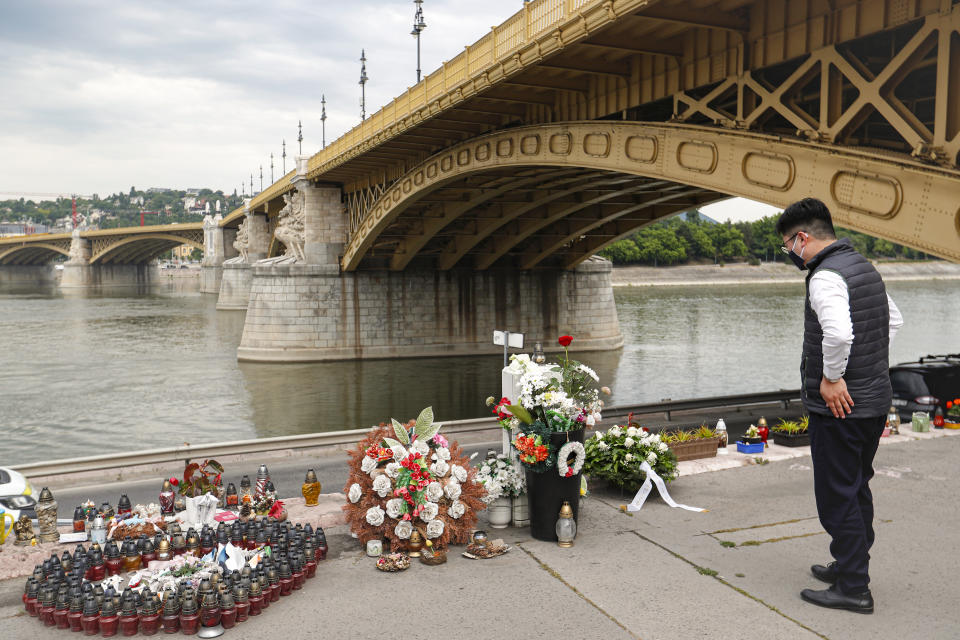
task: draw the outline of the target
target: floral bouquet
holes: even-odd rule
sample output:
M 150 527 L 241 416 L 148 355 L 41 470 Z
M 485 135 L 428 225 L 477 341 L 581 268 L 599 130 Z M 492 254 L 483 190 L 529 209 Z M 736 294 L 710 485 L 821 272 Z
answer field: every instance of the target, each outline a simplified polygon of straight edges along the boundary
M 450 443 L 439 433 L 440 425 L 434 424 L 432 408 L 427 407 L 416 420 L 404 425 L 395 420 L 389 425 L 381 425 L 372 429 L 366 438 L 350 451 L 349 474 L 346 487 L 347 503 L 343 507 L 352 531 L 363 544 L 372 539 L 389 538 L 393 550 L 403 547 L 417 526 L 436 547 L 444 548 L 451 543 L 466 543 L 477 520 L 476 512 L 486 506 L 482 499 L 486 492 L 482 484 L 476 483 L 476 473 L 456 442 Z
M 654 471 L 666 481 L 672 481 L 677 475 L 677 464 L 676 457 L 659 435 L 651 433 L 645 428 L 631 422 L 628 426 L 614 426 L 606 432 L 597 431 L 592 438 L 588 439 L 585 446 L 586 456 L 584 471 L 593 478 L 601 478 L 613 485 L 628 490 L 635 491 L 641 486 L 646 474 L 639 469 L 643 462 L 647 462 Z
M 507 456 L 500 454 L 495 457 L 490 457 L 483 461 L 479 467 L 475 480 L 483 485 L 487 493 L 482 499 L 487 505 L 501 497 L 516 497 L 523 494 L 525 487 L 525 480 Z

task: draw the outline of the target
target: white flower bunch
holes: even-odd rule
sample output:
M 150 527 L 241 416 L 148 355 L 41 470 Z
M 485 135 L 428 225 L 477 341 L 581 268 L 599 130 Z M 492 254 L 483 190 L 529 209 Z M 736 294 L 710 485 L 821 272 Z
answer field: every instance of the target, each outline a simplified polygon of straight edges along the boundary
M 518 496 L 522 494 L 525 488 L 525 480 L 523 475 L 510 458 L 501 454 L 496 457 L 484 460 L 478 470 L 476 481 L 484 485 L 487 491 L 486 495 L 483 499 L 485 503 L 490 503 L 502 496 Z
M 676 477 L 677 467 L 675 458 L 659 434 L 649 433 L 634 423 L 624 426 L 614 426 L 605 432 L 599 430 L 585 442 L 586 457 L 584 471 L 593 478 L 604 478 L 616 486 L 638 487 L 645 475 L 640 469 L 641 464 L 647 462 L 664 480 L 671 480 Z

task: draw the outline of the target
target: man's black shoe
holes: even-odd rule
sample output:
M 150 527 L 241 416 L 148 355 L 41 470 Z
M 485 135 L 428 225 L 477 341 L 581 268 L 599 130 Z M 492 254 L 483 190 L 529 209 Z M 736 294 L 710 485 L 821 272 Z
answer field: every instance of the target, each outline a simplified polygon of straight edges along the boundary
M 874 610 L 874 603 L 870 590 L 858 595 L 847 595 L 840 591 L 838 587 L 835 585 L 827 589 L 821 590 L 804 589 L 801 593 L 802 599 L 813 604 L 827 608 L 842 609 L 865 614 L 872 614 Z
M 836 562 L 832 562 L 827 565 L 811 565 L 811 571 L 812 575 L 819 580 L 829 584 L 833 584 L 836 583 L 839 577 L 839 573 Z

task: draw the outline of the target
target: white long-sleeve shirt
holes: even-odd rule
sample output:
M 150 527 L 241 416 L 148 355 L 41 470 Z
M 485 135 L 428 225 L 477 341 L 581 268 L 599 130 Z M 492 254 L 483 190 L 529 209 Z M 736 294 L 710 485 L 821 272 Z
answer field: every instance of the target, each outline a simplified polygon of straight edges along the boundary
M 809 280 L 809 293 L 810 303 L 819 320 L 822 329 L 823 375 L 829 380 L 834 381 L 844 376 L 854 336 L 850 309 L 848 288 L 844 279 L 836 272 L 825 270 L 819 270 Z M 890 342 L 903 324 L 902 314 L 888 294 L 889 318 L 889 338 Z

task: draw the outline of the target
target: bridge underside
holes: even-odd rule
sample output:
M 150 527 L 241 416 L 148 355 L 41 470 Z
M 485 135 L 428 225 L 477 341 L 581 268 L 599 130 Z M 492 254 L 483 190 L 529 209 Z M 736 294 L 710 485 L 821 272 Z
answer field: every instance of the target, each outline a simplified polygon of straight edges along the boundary
M 28 244 L 21 247 L 15 247 L 7 249 L 0 249 L 0 265 L 12 265 L 33 266 L 44 265 L 68 254 L 69 242 L 66 247 L 46 244 Z

